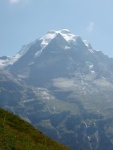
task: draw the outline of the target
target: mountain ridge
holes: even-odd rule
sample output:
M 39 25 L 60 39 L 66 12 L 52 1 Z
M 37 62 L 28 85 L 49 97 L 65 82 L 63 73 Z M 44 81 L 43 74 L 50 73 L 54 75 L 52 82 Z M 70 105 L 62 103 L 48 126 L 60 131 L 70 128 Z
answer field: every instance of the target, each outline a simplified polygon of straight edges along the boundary
M 40 50 L 41 52 L 43 48 L 44 49 L 55 37 L 56 39 L 56 37 L 59 33 L 68 43 L 69 44 L 71 43 L 76 44 L 76 42 L 79 43 L 79 41 L 80 41 L 86 45 L 87 47 L 89 44 L 91 49 L 91 46 L 88 42 L 84 41 L 86 40 L 82 41 L 81 37 L 77 35 L 77 36 L 73 34 L 71 34 L 71 32 L 67 29 L 63 29 L 61 30 L 56 30 L 58 31 L 52 30 L 48 31 L 46 35 L 43 36 L 37 40 L 34 40 L 36 41 L 30 43 L 30 44 L 23 46 L 21 50 L 14 56 L 9 60 L 9 66 L 10 64 L 12 65 L 14 63 L 28 51 L 30 47 L 38 42 L 39 42 L 41 46 L 40 45 Z
M 15 57 L 10 60 L 12 63 L 1 69 L 5 70 L 2 74 L 0 71 L 0 100 L 1 98 L 0 106 L 4 108 L 12 111 L 28 121 L 47 135 L 52 138 L 64 144 L 68 145 L 74 150 L 82 150 L 80 149 L 89 150 L 112 150 L 113 146 L 113 129 L 112 131 L 113 123 L 112 111 L 113 105 L 113 70 L 112 68 L 113 64 L 113 60 L 99 51 L 94 50 L 90 44 L 79 37 L 72 34 L 66 29 L 62 30 L 56 31 L 50 31 L 45 35 L 40 38 L 34 42 L 23 48 Z M 16 58 L 17 57 L 16 61 L 12 61 Z M 106 146 L 104 143 L 106 140 Z M 22 54 L 21 56 L 18 54 Z

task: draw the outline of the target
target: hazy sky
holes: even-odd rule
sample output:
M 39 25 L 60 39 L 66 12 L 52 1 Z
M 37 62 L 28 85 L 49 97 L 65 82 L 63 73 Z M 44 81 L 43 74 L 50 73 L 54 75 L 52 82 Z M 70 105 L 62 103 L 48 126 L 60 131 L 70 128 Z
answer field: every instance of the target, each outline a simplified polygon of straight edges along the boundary
M 65 28 L 69 29 L 73 34 L 80 35 L 84 39 L 91 43 L 92 47 L 97 50 L 100 50 L 111 57 L 113 57 L 113 0 L 0 0 L 0 56 L 5 55 L 12 56 L 16 54 L 20 50 L 22 46 L 37 39 L 45 34 L 50 30 L 59 30 Z

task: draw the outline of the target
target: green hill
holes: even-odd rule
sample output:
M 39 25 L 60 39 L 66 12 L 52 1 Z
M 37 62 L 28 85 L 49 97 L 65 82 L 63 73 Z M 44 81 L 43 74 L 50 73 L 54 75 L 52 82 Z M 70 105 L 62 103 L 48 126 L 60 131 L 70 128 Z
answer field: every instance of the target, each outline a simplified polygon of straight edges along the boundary
M 21 119 L 17 116 L 5 111 L 2 109 L 0 109 L 0 150 L 69 150 L 69 148 L 64 146 L 65 145 L 60 144 L 46 136 L 39 131 L 35 129 L 35 128 L 25 121 Z

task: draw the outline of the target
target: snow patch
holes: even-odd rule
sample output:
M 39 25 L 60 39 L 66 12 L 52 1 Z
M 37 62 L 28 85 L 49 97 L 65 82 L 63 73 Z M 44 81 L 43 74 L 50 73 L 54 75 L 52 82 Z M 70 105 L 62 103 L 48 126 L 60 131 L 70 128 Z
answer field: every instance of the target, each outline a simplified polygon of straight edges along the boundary
M 29 65 L 29 66 L 34 64 L 34 62 L 30 62 Z
M 11 59 L 11 57 L 7 57 L 7 59 L 0 59 L 0 68 L 4 67 L 8 65 L 9 65 L 9 63 Z
M 15 56 L 11 57 L 9 57 L 5 60 L 0 60 L 0 67 L 3 67 L 14 64 L 15 62 L 27 52 L 31 45 L 32 45 L 36 42 L 33 42 L 29 44 L 22 47 L 22 48 Z
M 90 53 L 94 54 L 92 53 L 94 53 L 93 49 L 88 49 Z
M 91 70 L 91 73 L 95 74 L 95 71 L 93 70 Z
M 77 41 L 78 37 L 81 38 L 78 36 L 73 35 L 75 34 L 71 34 L 71 32 L 67 29 L 63 29 L 61 30 L 56 31 L 54 30 L 50 30 L 47 34 L 40 38 L 40 40 L 42 41 L 41 44 L 42 48 L 43 47 L 47 46 L 50 42 L 51 40 L 55 38 L 57 34 L 61 34 L 64 39 L 68 42 L 70 43 L 74 42 L 72 43 L 76 43 L 76 39 Z
M 89 64 L 89 69 L 93 69 L 93 64 L 91 64 L 90 66 Z
M 43 47 L 47 46 L 50 42 L 56 35 L 55 31 L 49 31 L 48 33 L 39 39 L 39 40 L 43 41 L 41 43 L 42 48 Z
M 76 43 L 76 38 L 78 38 L 78 36 L 73 35 L 75 34 L 71 34 L 71 32 L 67 29 L 63 29 L 55 32 L 58 34 L 59 32 L 67 42 L 72 43 Z
M 33 42 L 27 45 L 24 45 L 20 51 L 11 59 L 10 64 L 13 64 L 15 62 L 26 53 L 31 46 L 32 45 L 36 42 Z
M 83 40 L 84 43 L 87 48 L 88 48 L 89 52 L 93 54 L 94 52 L 94 51 L 90 43 L 85 40 Z
M 94 69 L 94 65 L 92 63 L 88 62 L 86 62 L 88 66 L 91 73 L 94 74 L 95 73 Z
M 71 47 L 65 46 L 65 50 L 67 50 L 71 49 Z
M 43 48 L 35 54 L 34 58 L 36 58 L 40 56 L 44 48 Z

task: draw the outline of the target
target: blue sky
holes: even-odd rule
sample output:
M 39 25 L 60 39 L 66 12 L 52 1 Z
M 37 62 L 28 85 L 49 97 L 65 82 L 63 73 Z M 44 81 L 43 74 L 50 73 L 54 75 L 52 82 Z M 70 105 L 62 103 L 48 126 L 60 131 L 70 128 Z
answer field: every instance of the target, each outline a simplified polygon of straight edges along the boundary
M 91 43 L 92 47 L 96 50 L 100 50 L 111 57 L 113 57 L 113 0 L 0 0 L 0 56 L 5 55 L 12 56 L 16 54 L 20 50 L 22 46 L 31 42 L 37 39 L 45 34 L 50 30 L 59 30 L 65 28 L 69 29 L 72 33 L 76 35 L 81 35 L 82 39 L 86 40 Z

